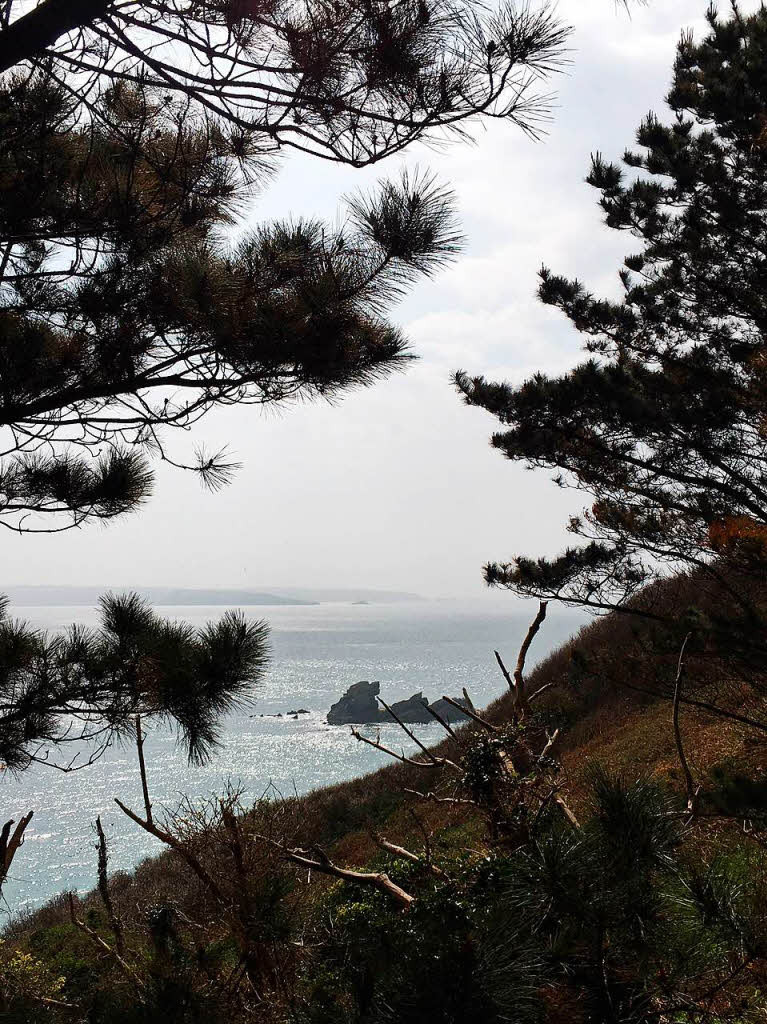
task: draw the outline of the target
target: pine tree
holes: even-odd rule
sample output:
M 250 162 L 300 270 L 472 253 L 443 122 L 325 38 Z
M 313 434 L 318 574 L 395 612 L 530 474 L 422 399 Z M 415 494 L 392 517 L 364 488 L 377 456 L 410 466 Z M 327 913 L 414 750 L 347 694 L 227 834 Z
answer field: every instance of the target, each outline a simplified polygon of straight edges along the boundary
M 198 631 L 187 624 L 160 619 L 137 595 L 107 595 L 100 600 L 100 625 L 95 630 L 74 626 L 64 633 L 51 635 L 8 617 L 6 599 L 0 600 L 0 764 L 17 773 L 38 762 L 72 771 L 95 761 L 116 738 L 134 732 L 137 716 L 174 726 L 191 761 L 203 762 L 216 744 L 221 716 L 251 700 L 268 661 L 268 629 L 263 622 L 248 623 L 240 613 L 231 612 Z M 74 748 L 73 757 L 64 756 L 68 747 Z
M 767 9 L 745 17 L 735 7 L 729 19 L 708 11 L 708 34 L 700 43 L 684 33 L 679 43 L 667 102 L 673 116 L 665 122 L 650 113 L 637 132 L 638 151 L 625 152 L 623 162 L 636 176 L 596 154 L 587 181 L 597 189 L 607 225 L 640 242 L 619 273 L 623 294 L 619 302 L 595 298 L 582 283 L 541 270 L 540 299 L 560 310 L 584 338 L 588 358 L 562 377 L 538 374 L 518 387 L 457 374 L 456 383 L 467 402 L 492 412 L 502 425 L 491 444 L 512 460 L 555 470 L 557 483 L 586 491 L 594 498 L 590 508 L 570 522 L 571 531 L 586 542 L 553 559 L 516 558 L 484 567 L 487 582 L 527 596 L 556 599 L 600 610 L 625 609 L 652 616 L 658 611 L 636 603 L 637 591 L 671 571 L 691 570 L 697 581 L 742 615 L 752 643 L 760 642 L 764 600 L 762 583 L 767 565 L 767 360 L 765 353 L 767 322 Z
M 198 471 L 209 486 L 220 487 L 234 468 L 229 457 L 198 450 L 192 459 L 168 451 L 165 427 L 188 428 L 214 406 L 336 395 L 392 372 L 408 358 L 406 340 L 386 318 L 387 307 L 416 277 L 431 274 L 460 247 L 447 192 L 426 174 L 387 183 L 372 197 L 352 196 L 341 228 L 306 219 L 262 225 L 233 241 L 232 227 L 254 189 L 267 181 L 279 150 L 295 149 L 354 167 L 377 161 L 419 138 L 459 134 L 472 116 L 502 116 L 533 132 L 545 108 L 535 84 L 557 65 L 566 32 L 547 10 L 517 12 L 510 5 L 491 15 L 480 5 L 441 2 L 252 4 L 229 0 L 184 4 L 43 0 L 34 7 L 10 0 L 0 28 L 0 197 L 0 417 L 4 457 L 0 467 L 0 523 L 18 530 L 55 530 L 124 513 L 142 502 L 152 486 L 147 456 L 158 456 Z

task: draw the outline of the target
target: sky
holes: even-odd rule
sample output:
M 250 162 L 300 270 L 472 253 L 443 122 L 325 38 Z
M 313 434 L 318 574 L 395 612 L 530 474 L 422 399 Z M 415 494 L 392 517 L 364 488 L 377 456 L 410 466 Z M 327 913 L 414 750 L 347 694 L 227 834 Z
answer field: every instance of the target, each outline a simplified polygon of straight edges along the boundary
M 556 488 L 545 471 L 531 471 L 503 459 L 487 442 L 497 422 L 484 411 L 464 407 L 449 381 L 456 368 L 518 383 L 535 371 L 560 372 L 578 361 L 581 339 L 559 314 L 536 301 L 537 272 L 541 264 L 584 281 L 594 292 L 617 296 L 619 263 L 638 243 L 601 225 L 596 192 L 584 183 L 592 151 L 616 159 L 633 143 L 636 126 L 649 109 L 661 113 L 681 28 L 703 35 L 706 0 L 654 0 L 626 11 L 612 0 L 560 0 L 559 15 L 574 26 L 567 70 L 552 81 L 557 95 L 547 137 L 535 143 L 509 123 L 474 128 L 475 145 L 457 143 L 438 152 L 421 145 L 371 170 L 358 171 L 291 156 L 248 215 L 253 221 L 291 216 L 340 217 L 343 196 L 412 166 L 428 167 L 453 189 L 467 245 L 458 262 L 432 280 L 421 281 L 391 315 L 405 329 L 420 360 L 405 373 L 350 395 L 336 404 L 314 403 L 278 409 L 233 408 L 209 415 L 183 444 L 202 442 L 211 450 L 227 444 L 243 466 L 227 489 L 211 495 L 189 474 L 159 466 L 153 497 L 142 511 L 106 525 L 93 525 L 55 535 L 0 536 L 0 562 L 4 584 L 90 584 L 108 586 L 372 587 L 414 591 L 432 597 L 474 597 L 484 592 L 481 567 L 487 560 L 507 560 L 515 554 L 552 555 L 568 541 L 565 522 L 584 502 L 583 496 Z

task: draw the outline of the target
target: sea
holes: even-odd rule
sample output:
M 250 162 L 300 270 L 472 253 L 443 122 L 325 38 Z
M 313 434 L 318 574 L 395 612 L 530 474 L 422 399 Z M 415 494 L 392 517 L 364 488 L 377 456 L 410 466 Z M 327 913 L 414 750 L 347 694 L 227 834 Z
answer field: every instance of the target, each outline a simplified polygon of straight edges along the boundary
M 366 774 L 387 763 L 387 756 L 353 738 L 348 727 L 327 725 L 326 712 L 354 681 L 379 680 L 384 700 L 399 700 L 420 691 L 430 700 L 467 690 L 476 706 L 486 706 L 507 688 L 492 654 L 496 648 L 512 664 L 536 607 L 509 600 L 414 600 L 388 604 L 339 602 L 300 606 L 243 607 L 246 617 L 267 621 L 271 628 L 271 663 L 250 707 L 222 722 L 220 746 L 205 766 L 190 765 L 171 729 L 148 725 L 145 752 L 148 779 L 156 820 L 183 800 L 202 801 L 231 784 L 241 786 L 246 803 L 266 794 L 297 794 Z M 0 914 L 8 916 L 39 905 L 61 891 L 88 891 L 96 882 L 95 819 L 100 816 L 109 843 L 110 870 L 128 869 L 161 851 L 161 844 L 129 821 L 115 805 L 115 796 L 138 811 L 143 807 L 135 746 L 116 743 L 95 763 L 67 774 L 47 765 L 36 765 L 17 777 L 7 772 L 0 779 L 0 820 L 7 821 L 31 810 L 35 813 L 2 891 Z M 71 606 L 15 608 L 11 615 L 53 632 L 74 623 L 95 627 L 98 621 L 96 608 Z M 576 632 L 585 620 L 572 612 L 553 609 L 531 647 L 527 665 L 532 666 Z M 226 608 L 194 606 L 156 607 L 157 613 L 200 626 L 219 617 Z M 382 742 L 407 750 L 413 747 L 395 724 L 381 727 Z M 424 743 L 437 742 L 442 728 L 437 723 L 416 727 Z M 300 708 L 310 712 L 295 719 L 288 714 Z

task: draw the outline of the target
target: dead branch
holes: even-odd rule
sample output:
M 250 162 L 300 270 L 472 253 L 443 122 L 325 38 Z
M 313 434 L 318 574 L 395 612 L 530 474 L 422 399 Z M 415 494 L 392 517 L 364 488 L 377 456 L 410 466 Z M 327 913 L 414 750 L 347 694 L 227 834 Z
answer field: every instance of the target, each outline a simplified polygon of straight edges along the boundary
M 552 735 L 547 735 L 547 742 L 538 757 L 539 762 L 543 761 L 553 747 L 559 735 L 559 729 L 557 728 Z
M 393 882 L 385 872 L 363 872 L 337 867 L 319 847 L 313 847 L 312 852 L 296 848 L 292 849 L 277 843 L 288 860 L 303 867 L 353 883 L 373 887 L 393 898 L 405 911 L 415 902 L 415 898 Z M 314 853 L 314 859 L 309 856 L 310 852 Z
M 228 902 L 213 878 L 205 869 L 197 857 L 171 834 L 160 828 L 152 821 L 142 819 L 115 797 L 115 803 L 134 823 L 166 845 L 184 859 L 190 868 L 210 891 L 221 906 L 227 906 Z
M 14 819 L 7 821 L 0 832 L 0 888 L 6 879 L 14 858 L 24 840 L 24 833 L 32 818 L 34 812 L 30 811 L 19 820 L 11 835 L 11 829 L 14 824 Z
M 429 705 L 425 705 L 425 706 L 428 713 L 454 738 L 456 734 L 450 725 L 448 720 L 444 718 Z
M 515 707 L 524 708 L 527 704 L 525 689 L 524 670 L 527 655 L 531 644 L 546 616 L 548 602 L 541 601 L 536 615 L 530 626 L 519 651 L 516 667 L 514 672 L 515 692 Z
M 687 800 L 687 809 L 691 815 L 695 815 L 697 808 L 697 800 L 699 789 L 696 790 L 693 778 L 685 755 L 679 723 L 679 710 L 684 672 L 684 657 L 686 648 L 691 635 L 689 632 L 685 637 L 680 650 L 675 681 L 673 702 L 672 723 L 677 751 L 685 782 L 685 788 Z
M 435 756 L 418 738 L 414 733 L 382 698 L 378 697 L 377 699 L 400 727 L 417 745 L 430 760 L 431 763 L 436 766 L 448 766 L 462 774 L 462 771 L 457 764 L 446 758 Z
M 554 799 L 561 809 L 567 819 L 573 827 L 580 829 L 580 823 L 575 815 L 569 807 L 567 803 L 560 793 L 556 792 L 554 795 Z
M 494 654 L 499 667 L 508 685 L 510 690 L 515 691 L 516 687 L 515 683 L 510 674 L 506 668 L 499 652 L 495 649 Z
M 108 886 L 107 867 L 108 858 L 106 840 L 99 815 L 96 819 L 98 862 L 97 872 L 98 878 L 98 888 L 115 940 L 116 951 L 120 956 L 124 956 L 124 940 L 121 921 L 115 912 Z
M 440 797 L 431 791 L 425 793 L 421 791 L 408 788 L 404 788 L 403 792 L 415 796 L 428 802 L 458 805 L 467 805 L 477 807 L 479 806 L 477 802 L 471 799 L 454 797 Z
M 387 747 L 378 740 L 373 740 L 361 734 L 358 730 L 351 726 L 351 734 L 359 741 L 367 744 L 401 762 L 421 768 L 431 768 L 439 766 L 439 761 L 434 760 L 426 761 L 421 761 L 410 758 Z
M 443 694 L 443 700 L 444 700 L 475 721 L 488 731 L 493 732 L 498 731 L 498 727 L 481 717 L 474 709 L 473 705 L 469 706 L 463 706 L 457 701 Z M 466 695 L 465 689 L 463 694 Z M 471 704 L 470 700 L 468 703 Z
M 67 895 L 71 922 L 81 931 L 99 948 L 107 955 L 114 960 L 135 988 L 140 1002 L 143 1002 L 144 988 L 143 982 L 133 969 L 118 952 L 109 945 L 96 931 L 91 928 L 81 919 L 77 917 L 75 911 L 73 895 L 70 891 Z
M 545 692 L 560 682 L 560 679 L 555 679 L 541 686 L 539 689 L 535 691 L 528 697 L 527 702 L 529 704 L 536 700 Z
M 425 859 L 417 854 L 391 842 L 381 835 L 373 831 L 372 836 L 375 843 L 382 849 L 390 853 L 397 858 L 404 859 L 421 866 L 437 877 L 444 878 L 445 874 L 443 870 L 432 863 L 430 859 Z

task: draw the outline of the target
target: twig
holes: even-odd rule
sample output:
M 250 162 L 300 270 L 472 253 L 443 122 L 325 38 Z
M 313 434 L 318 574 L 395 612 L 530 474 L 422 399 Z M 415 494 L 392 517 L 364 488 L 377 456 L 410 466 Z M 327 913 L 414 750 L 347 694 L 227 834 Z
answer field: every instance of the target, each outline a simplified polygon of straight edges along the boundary
M 689 632 L 685 637 L 680 650 L 675 681 L 672 717 L 672 723 L 677 751 L 684 778 L 687 801 L 687 808 L 690 814 L 694 816 L 697 809 L 697 799 L 699 791 L 695 787 L 693 778 L 684 751 L 679 722 L 679 709 L 681 696 L 682 682 L 684 675 L 684 657 L 686 648 L 691 635 Z

